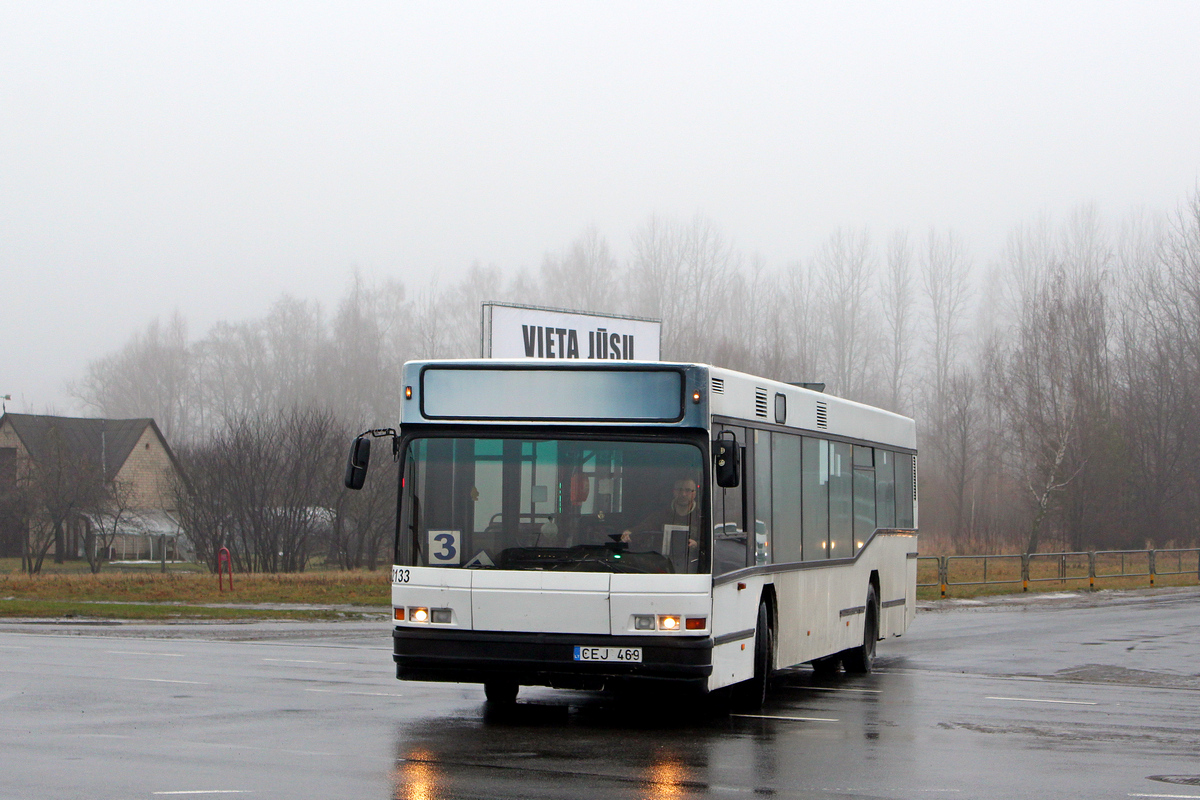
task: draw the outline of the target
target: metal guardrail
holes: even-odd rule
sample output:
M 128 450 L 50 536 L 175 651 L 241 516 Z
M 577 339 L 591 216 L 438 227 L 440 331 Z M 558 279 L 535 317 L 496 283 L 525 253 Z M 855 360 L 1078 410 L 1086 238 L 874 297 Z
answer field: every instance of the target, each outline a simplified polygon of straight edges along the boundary
M 948 587 L 995 584 L 1022 584 L 1022 591 L 1028 591 L 1031 583 L 1079 581 L 1087 580 L 1090 588 L 1094 589 L 1098 580 L 1135 577 L 1148 577 L 1150 586 L 1154 586 L 1158 575 L 1195 575 L 1200 582 L 1200 548 L 1150 550 L 1128 550 L 1019 554 L 994 554 L 963 556 L 918 556 L 918 587 L 938 588 L 942 597 L 946 597 Z

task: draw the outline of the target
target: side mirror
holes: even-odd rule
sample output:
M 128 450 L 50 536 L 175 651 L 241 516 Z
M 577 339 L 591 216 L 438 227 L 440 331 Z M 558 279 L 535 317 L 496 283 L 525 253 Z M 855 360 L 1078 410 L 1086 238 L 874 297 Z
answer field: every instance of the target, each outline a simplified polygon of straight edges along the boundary
M 718 486 L 725 488 L 733 488 L 738 486 L 740 482 L 740 469 L 739 458 L 740 450 L 735 437 L 731 431 L 722 431 L 713 443 L 714 475 Z M 723 438 L 727 433 L 729 438 Z
M 359 435 L 352 443 L 346 469 L 344 482 L 346 487 L 355 490 L 360 490 L 364 484 L 369 464 L 371 443 L 369 439 Z

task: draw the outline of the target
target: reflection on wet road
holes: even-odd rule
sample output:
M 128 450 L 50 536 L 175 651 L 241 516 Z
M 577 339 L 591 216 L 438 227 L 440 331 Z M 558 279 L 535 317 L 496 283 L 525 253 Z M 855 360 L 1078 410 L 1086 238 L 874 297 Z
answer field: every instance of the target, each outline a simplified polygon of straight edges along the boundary
M 488 708 L 478 687 L 398 682 L 392 677 L 386 630 L 363 625 L 125 626 L 105 628 L 0 625 L 0 754 L 21 769 L 0 770 L 0 797 L 126 798 L 247 793 L 257 797 L 316 798 L 686 798 L 699 797 L 868 798 L 1156 797 L 1200 799 L 1200 614 L 1200 591 L 1062 597 L 995 604 L 952 606 L 921 614 L 907 637 L 882 644 L 876 674 L 820 680 L 805 669 L 783 676 L 762 712 L 731 714 L 722 704 L 524 688 L 517 706 L 502 712 Z

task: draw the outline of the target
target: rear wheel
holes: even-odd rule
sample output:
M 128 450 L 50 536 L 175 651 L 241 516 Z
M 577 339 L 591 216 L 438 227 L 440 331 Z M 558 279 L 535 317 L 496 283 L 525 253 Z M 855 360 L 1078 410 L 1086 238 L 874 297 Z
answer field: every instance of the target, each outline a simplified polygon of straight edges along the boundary
M 519 690 L 519 686 L 516 681 L 505 679 L 493 679 L 484 682 L 485 697 L 489 703 L 497 705 L 507 705 L 515 703 L 516 698 Z
M 754 677 L 734 687 L 734 699 L 737 706 L 744 709 L 759 709 L 764 704 L 773 662 L 774 641 L 766 602 L 761 602 L 759 608 L 755 632 L 754 655 Z
M 844 652 L 842 658 L 843 665 L 847 673 L 864 674 L 871 672 L 875 658 L 879 627 L 879 604 L 875 588 L 872 583 L 868 589 L 865 611 L 863 638 L 862 645 Z

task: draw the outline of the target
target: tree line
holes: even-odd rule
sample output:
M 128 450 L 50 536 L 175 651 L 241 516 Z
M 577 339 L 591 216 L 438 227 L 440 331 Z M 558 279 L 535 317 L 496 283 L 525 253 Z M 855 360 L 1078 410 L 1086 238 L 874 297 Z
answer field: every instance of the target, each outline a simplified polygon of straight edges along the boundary
M 833 230 L 809 256 L 775 267 L 741 251 L 710 219 L 650 216 L 629 236 L 622 254 L 595 228 L 546 256 L 537 270 L 474 265 L 456 280 L 409 287 L 395 277 L 370 282 L 357 272 L 329 314 L 318 302 L 283 295 L 260 320 L 221 323 L 194 339 L 181 315 L 154 321 L 117 351 L 90 364 L 71 392 L 99 416 L 154 416 L 186 467 L 190 485 L 180 491 L 181 514 L 205 557 L 232 543 L 243 569 L 298 570 L 317 552 L 349 567 L 387 563 L 396 490 L 378 469 L 362 496 L 346 493 L 338 478 L 348 439 L 361 429 L 394 423 L 398 413 L 401 364 L 408 359 L 478 356 L 480 303 L 504 301 L 660 318 L 664 360 L 701 361 L 788 381 L 824 381 L 828 392 L 914 416 L 919 428 L 922 550 L 944 552 L 1108 549 L 1195 544 L 1200 529 L 1200 193 L 1171 214 L 1110 223 L 1086 206 L 1059 223 L 1042 220 L 1016 227 L 995 256 L 979 262 L 953 230 L 897 231 L 879 240 L 864 229 Z

